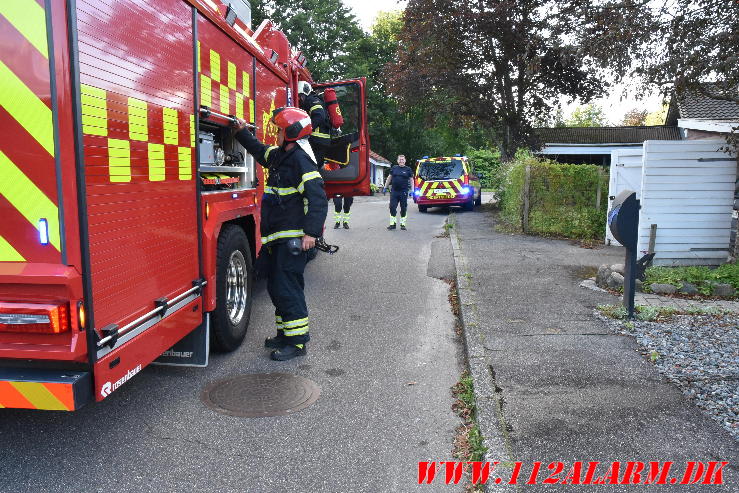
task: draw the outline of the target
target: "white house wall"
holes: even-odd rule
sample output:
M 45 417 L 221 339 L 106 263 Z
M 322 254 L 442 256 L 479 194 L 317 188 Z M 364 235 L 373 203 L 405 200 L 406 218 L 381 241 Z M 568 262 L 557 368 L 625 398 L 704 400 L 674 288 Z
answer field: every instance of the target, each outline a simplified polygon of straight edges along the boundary
M 729 249 L 736 169 L 736 160 L 721 150 L 725 140 L 687 140 L 683 141 L 646 141 L 644 145 L 638 251 L 642 254 L 647 252 L 651 224 L 657 224 L 654 265 L 718 265 L 725 261 L 729 253 Z

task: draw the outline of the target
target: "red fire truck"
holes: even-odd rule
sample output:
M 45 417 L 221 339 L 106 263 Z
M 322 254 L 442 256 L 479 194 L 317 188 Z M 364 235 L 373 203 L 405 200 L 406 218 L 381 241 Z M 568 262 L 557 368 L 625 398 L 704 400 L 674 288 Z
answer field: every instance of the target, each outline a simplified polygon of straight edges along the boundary
M 267 20 L 253 32 L 248 0 L 15 0 L 0 2 L 0 302 L 0 407 L 73 411 L 93 399 L 101 401 L 151 362 L 205 366 L 210 345 L 223 352 L 237 349 L 246 334 L 252 303 L 252 266 L 260 247 L 259 214 L 264 178 L 261 167 L 234 141 L 229 125 L 233 116 L 255 123 L 259 140 L 276 144 L 277 129 L 269 121 L 272 109 L 293 104 L 299 80 L 312 81 L 304 55 L 292 49 L 285 35 Z M 322 171 L 328 195 L 369 195 L 369 144 L 366 119 L 364 79 L 314 84 L 314 88 L 334 87 L 345 119 L 344 138 L 332 158 L 343 166 Z

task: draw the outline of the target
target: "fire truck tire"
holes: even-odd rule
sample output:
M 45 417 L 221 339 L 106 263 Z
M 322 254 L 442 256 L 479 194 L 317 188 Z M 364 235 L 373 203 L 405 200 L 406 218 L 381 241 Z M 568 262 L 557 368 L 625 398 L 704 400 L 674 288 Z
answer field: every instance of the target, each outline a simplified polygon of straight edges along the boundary
M 244 339 L 248 327 L 252 303 L 252 289 L 254 278 L 252 259 L 249 243 L 246 235 L 243 229 L 237 226 L 227 224 L 222 228 L 217 245 L 216 272 L 216 307 L 213 313 L 213 323 L 211 329 L 211 345 L 216 352 L 231 352 L 238 348 Z
M 463 209 L 466 211 L 472 211 L 474 207 L 475 203 L 474 197 L 471 197 L 469 201 L 465 203 L 464 202 Z
M 423 213 L 427 212 L 427 206 L 418 205 L 419 212 Z
M 479 206 L 482 205 L 482 193 L 480 190 L 478 197 L 475 201 L 475 205 Z

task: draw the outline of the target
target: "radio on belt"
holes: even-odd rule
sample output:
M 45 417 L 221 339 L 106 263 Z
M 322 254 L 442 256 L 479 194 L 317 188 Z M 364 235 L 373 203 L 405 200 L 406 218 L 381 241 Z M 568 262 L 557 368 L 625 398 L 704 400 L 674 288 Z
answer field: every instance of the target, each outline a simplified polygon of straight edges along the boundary
M 634 305 L 635 283 L 637 271 L 636 266 L 639 220 L 640 201 L 636 199 L 636 192 L 629 190 L 623 190 L 614 199 L 608 215 L 608 225 L 614 238 L 626 248 L 625 260 L 623 305 L 628 310 L 629 318 L 634 319 Z

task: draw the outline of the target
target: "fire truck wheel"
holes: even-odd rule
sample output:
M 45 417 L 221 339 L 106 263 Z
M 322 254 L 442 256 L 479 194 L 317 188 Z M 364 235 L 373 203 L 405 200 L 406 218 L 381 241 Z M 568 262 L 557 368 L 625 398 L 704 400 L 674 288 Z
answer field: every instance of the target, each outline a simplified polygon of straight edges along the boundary
M 482 205 L 482 193 L 480 190 L 478 197 L 475 201 L 475 205 L 479 206 Z
M 463 208 L 463 210 L 467 211 L 471 211 L 473 210 L 475 201 L 474 202 L 474 197 L 471 197 L 468 202 L 464 203 Z
M 427 206 L 422 206 L 420 205 L 418 206 L 419 212 L 423 213 L 427 212 Z
M 229 352 L 238 348 L 244 339 L 248 326 L 252 304 L 253 268 L 251 253 L 247 237 L 242 228 L 234 225 L 224 225 L 218 240 L 216 275 L 216 308 L 213 314 L 213 322 L 211 333 L 211 344 L 216 351 Z

